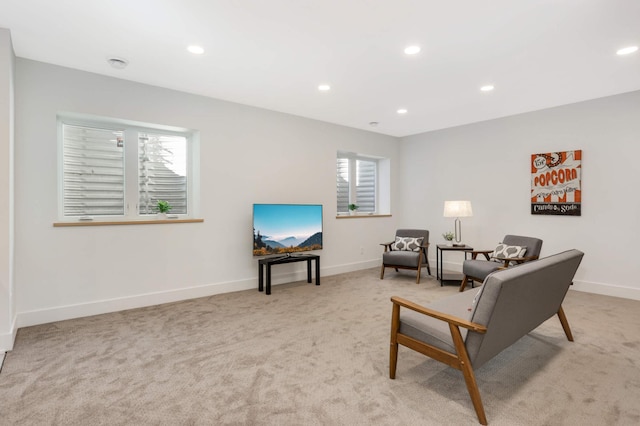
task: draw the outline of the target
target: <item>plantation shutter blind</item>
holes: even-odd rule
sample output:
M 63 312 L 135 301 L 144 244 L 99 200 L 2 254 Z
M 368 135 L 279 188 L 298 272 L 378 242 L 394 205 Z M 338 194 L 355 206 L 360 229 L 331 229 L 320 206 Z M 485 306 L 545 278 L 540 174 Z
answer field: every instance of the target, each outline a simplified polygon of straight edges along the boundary
M 63 212 L 64 216 L 83 216 L 124 215 L 124 138 L 123 131 L 68 125 L 63 123 Z
M 359 211 L 364 212 L 375 212 L 376 200 L 376 177 L 377 161 L 363 160 L 358 159 L 356 162 L 356 203 L 359 207 Z
M 337 210 L 338 213 L 348 213 L 349 197 L 349 158 L 337 158 Z
M 187 214 L 187 141 L 185 137 L 179 136 L 138 133 L 139 179 L 139 214 L 157 214 L 157 202 L 161 200 L 167 201 L 171 206 L 170 214 Z

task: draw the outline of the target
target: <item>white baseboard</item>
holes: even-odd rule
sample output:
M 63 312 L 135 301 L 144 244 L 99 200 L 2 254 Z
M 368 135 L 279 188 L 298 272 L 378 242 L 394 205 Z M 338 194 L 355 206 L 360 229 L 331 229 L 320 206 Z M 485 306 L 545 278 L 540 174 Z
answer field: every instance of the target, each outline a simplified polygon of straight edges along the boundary
M 450 272 L 461 272 L 462 270 L 462 262 L 458 262 L 444 261 L 443 259 L 442 265 L 443 269 Z M 436 259 L 429 259 L 429 265 L 432 270 L 432 273 L 435 277 L 437 266 Z
M 640 289 L 634 288 L 610 285 L 610 284 L 597 283 L 584 281 L 578 281 L 576 280 L 570 288 L 572 290 L 585 292 L 609 296 L 636 300 L 640 300 Z
M 18 313 L 18 327 L 24 327 L 77 318 L 161 304 L 231 292 L 257 288 L 257 278 L 232 282 L 226 282 L 185 288 L 160 292 L 149 293 L 132 296 L 90 302 L 22 312 Z
M 359 262 L 334 266 L 325 269 L 321 267 L 322 274 L 327 276 L 334 275 L 372 268 L 381 266 L 381 259 L 375 259 Z
M 71 319 L 156 305 L 238 291 L 253 289 L 257 291 L 258 283 L 258 276 L 252 278 L 236 281 L 217 283 L 160 292 L 149 293 L 138 295 L 90 302 L 29 311 L 19 313 L 17 319 L 17 327 L 24 327 Z M 323 268 L 321 265 L 321 276 L 328 276 L 370 268 L 380 265 L 380 259 Z M 272 272 L 272 286 L 276 285 L 305 280 L 307 276 L 306 267 L 292 272 L 278 273 Z M 15 330 L 12 338 L 7 337 L 7 342 L 11 342 L 10 348 L 12 348 L 15 335 Z M 4 347 L 2 338 L 0 334 L 0 348 Z
M 609 296 L 636 300 L 640 300 L 640 289 L 636 288 L 617 286 L 609 284 L 599 283 L 584 281 L 574 280 L 574 284 L 570 286 L 570 290 L 580 291 L 585 292 Z M 443 269 L 450 271 L 462 271 L 462 263 L 448 262 L 443 262 Z M 431 265 L 435 265 L 435 259 L 429 259 Z M 436 275 L 435 266 L 432 266 L 434 276 Z
M 18 327 L 16 326 L 17 320 L 14 316 L 9 332 L 0 334 L 0 353 L 4 353 L 13 349 Z

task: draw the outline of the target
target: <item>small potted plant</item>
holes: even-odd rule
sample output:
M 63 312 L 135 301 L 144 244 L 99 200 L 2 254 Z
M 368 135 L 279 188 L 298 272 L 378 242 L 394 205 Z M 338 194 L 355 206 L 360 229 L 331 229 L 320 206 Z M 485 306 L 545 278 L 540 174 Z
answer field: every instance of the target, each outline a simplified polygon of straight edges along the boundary
M 442 234 L 443 237 L 446 241 L 446 245 L 451 246 L 453 245 L 454 233 L 452 232 L 447 232 Z
M 349 210 L 351 215 L 355 215 L 356 214 L 359 207 L 358 205 L 351 203 L 353 204 L 349 204 L 348 207 Z
M 172 206 L 167 201 L 163 200 L 159 200 L 157 203 L 157 207 L 158 209 L 159 215 L 162 219 L 167 217 L 167 213 L 172 209 Z

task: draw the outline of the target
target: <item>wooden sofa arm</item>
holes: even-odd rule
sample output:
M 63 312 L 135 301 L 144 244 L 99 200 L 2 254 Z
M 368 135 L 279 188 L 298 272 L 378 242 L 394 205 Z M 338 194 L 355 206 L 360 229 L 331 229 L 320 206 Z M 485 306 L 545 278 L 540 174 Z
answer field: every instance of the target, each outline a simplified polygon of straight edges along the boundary
M 396 241 L 391 241 L 393 242 L 383 243 L 379 244 L 385 247 L 385 252 L 390 251 L 391 251 L 391 245 Z
M 471 253 L 471 257 L 472 259 L 476 259 L 479 254 L 481 254 L 485 256 L 486 260 L 490 260 L 489 254 L 493 252 L 495 250 L 473 250 L 468 253 Z
M 516 262 L 517 264 L 521 264 L 530 261 L 538 259 L 538 256 L 530 256 L 526 257 L 505 258 L 501 257 L 494 257 L 494 259 L 496 259 L 502 262 L 503 262 L 505 267 L 511 262 Z
M 468 321 L 462 318 L 451 315 L 430 309 L 412 302 L 403 298 L 396 296 L 392 296 L 391 301 L 395 304 L 410 309 L 414 311 L 446 322 L 458 326 L 480 333 L 486 333 L 487 330 L 486 326 Z

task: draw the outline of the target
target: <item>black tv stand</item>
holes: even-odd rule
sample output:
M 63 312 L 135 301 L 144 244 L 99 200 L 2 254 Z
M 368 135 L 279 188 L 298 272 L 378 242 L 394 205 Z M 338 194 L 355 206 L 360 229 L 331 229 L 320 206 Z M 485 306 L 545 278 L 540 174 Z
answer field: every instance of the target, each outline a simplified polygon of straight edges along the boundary
M 308 254 L 293 255 L 287 252 L 286 256 L 271 257 L 259 259 L 259 283 L 258 290 L 263 292 L 264 286 L 264 280 L 263 265 L 266 266 L 267 274 L 265 294 L 270 295 L 271 293 L 271 265 L 290 263 L 303 261 L 307 261 L 307 282 L 312 283 L 311 268 L 312 260 L 315 260 L 315 277 L 316 285 L 320 285 L 320 255 Z

